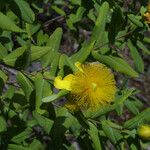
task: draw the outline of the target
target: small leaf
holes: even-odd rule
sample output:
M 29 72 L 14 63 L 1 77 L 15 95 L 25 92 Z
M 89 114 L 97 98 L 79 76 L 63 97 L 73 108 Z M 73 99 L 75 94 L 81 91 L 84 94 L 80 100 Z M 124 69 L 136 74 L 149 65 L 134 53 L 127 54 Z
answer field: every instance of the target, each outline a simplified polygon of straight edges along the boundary
M 150 121 L 150 118 L 148 114 L 150 114 L 150 108 L 145 109 L 143 112 L 142 112 L 133 118 L 130 119 L 125 122 L 124 125 L 125 128 L 131 129 L 135 128 L 141 124 L 145 122 L 143 121 Z
M 46 46 L 50 47 L 49 52 L 48 51 L 47 55 L 45 55 L 42 59 L 42 61 L 43 67 L 47 67 L 54 59 L 54 57 L 56 53 L 59 49 L 60 44 L 62 36 L 62 30 L 61 28 L 57 28 L 50 37 L 47 41 L 47 45 Z
M 26 129 L 22 132 L 18 134 L 11 139 L 11 141 L 15 143 L 20 144 L 26 140 L 28 138 L 29 138 L 32 132 L 32 129 L 30 128 L 28 128 Z
M 27 98 L 28 100 L 30 96 L 30 94 L 31 94 L 33 90 L 33 86 L 31 82 L 23 73 L 19 72 L 17 75 L 17 80 L 21 87 L 24 92 L 24 93 Z
M 34 13 L 27 2 L 23 0 L 14 0 L 14 1 L 18 6 L 20 10 L 22 19 L 29 23 L 33 23 L 33 22 L 35 19 L 35 14 Z
M 9 30 L 13 32 L 25 32 L 23 30 L 16 25 L 15 24 L 11 19 L 2 13 L 0 11 L 0 28 L 2 28 L 4 30 Z
M 125 105 L 128 109 L 129 111 L 136 115 L 139 114 L 139 111 L 134 102 L 135 101 L 132 101 L 128 99 L 128 100 L 125 101 Z
M 86 44 L 88 43 L 84 43 L 81 49 L 70 57 L 71 62 L 74 63 L 78 61 L 81 63 L 82 63 L 87 59 L 91 52 L 94 46 L 95 42 L 94 40 L 93 42 Z
M 20 47 L 13 51 L 5 57 L 4 56 L 3 61 L 7 64 L 11 66 L 14 66 L 17 59 L 18 58 L 25 52 L 26 48 L 26 46 L 22 46 L 24 47 Z
M 70 91 L 62 90 L 56 94 L 51 94 L 53 95 L 43 98 L 42 100 L 44 103 L 51 102 L 58 99 L 59 98 L 64 96 L 68 94 L 69 92 Z
M 123 73 L 132 77 L 138 77 L 138 73 L 133 70 L 129 65 L 129 64 L 122 59 L 123 58 L 112 56 L 101 55 L 97 52 L 94 52 L 93 50 L 92 55 L 96 60 L 97 60 L 104 63 L 112 68 L 117 71 Z
M 54 123 L 55 122 L 51 120 L 43 116 L 42 116 L 36 112 L 34 110 L 33 115 L 33 116 L 37 122 L 44 130 L 47 134 L 49 134 Z
M 44 47 L 40 46 L 31 46 L 31 61 L 34 61 L 41 58 L 43 56 L 48 53 L 51 48 L 47 46 L 42 46 Z
M 4 58 L 7 54 L 7 50 L 0 42 L 0 60 Z
M 104 33 L 106 24 L 109 11 L 109 4 L 108 2 L 104 2 L 99 8 L 98 16 L 96 21 L 95 24 L 92 34 L 90 41 L 91 42 L 96 41 L 95 46 L 96 47 L 100 45 L 101 44 L 101 40 L 103 40 Z
M 137 46 L 146 54 L 150 55 L 150 51 L 143 43 L 138 40 L 137 41 Z
M 88 133 L 89 134 L 91 139 L 93 143 L 93 149 L 96 150 L 102 150 L 102 149 L 99 136 L 99 132 L 95 125 L 93 123 L 89 122 L 89 126 Z
M 139 18 L 139 16 L 136 16 L 132 14 L 129 14 L 128 17 L 130 21 L 134 24 L 139 27 L 143 27 L 143 25 Z
M 131 55 L 134 61 L 136 69 L 141 73 L 144 71 L 144 63 L 141 57 L 141 56 L 137 50 L 135 46 L 134 48 L 134 46 L 131 41 L 132 40 L 128 40 L 128 43 L 127 44 L 130 50 Z
M 7 124 L 5 120 L 1 115 L 0 118 L 0 132 L 3 132 L 7 130 Z
M 76 13 L 77 14 L 72 14 L 70 15 L 68 21 L 67 19 L 67 24 L 71 30 L 76 30 L 76 28 L 74 26 L 75 23 L 79 22 L 82 18 L 83 15 L 85 11 L 85 8 L 83 7 L 79 7 Z

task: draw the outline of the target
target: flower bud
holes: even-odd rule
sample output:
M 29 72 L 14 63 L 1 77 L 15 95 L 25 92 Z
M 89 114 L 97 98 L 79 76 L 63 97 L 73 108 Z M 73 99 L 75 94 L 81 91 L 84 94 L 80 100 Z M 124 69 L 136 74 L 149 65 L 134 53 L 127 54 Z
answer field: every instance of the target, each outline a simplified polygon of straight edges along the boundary
M 150 126 L 148 125 L 141 125 L 138 130 L 138 135 L 144 139 L 150 139 Z

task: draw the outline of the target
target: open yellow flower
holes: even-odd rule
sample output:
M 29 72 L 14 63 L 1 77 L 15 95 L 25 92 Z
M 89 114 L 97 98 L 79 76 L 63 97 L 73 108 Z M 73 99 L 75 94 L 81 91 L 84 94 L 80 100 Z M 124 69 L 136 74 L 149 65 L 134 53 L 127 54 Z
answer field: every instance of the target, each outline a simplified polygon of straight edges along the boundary
M 144 15 L 145 21 L 145 23 L 150 24 L 150 2 L 147 7 L 147 11 Z
M 106 67 L 106 66 L 102 64 L 97 62 L 91 63 L 82 64 L 78 62 L 75 64 L 78 69 L 78 71 L 73 74 L 68 75 L 62 79 L 60 76 L 56 77 L 54 82 L 54 86 L 59 89 L 65 89 L 71 91 L 70 98 L 70 99 L 66 106 L 70 109 L 87 109 L 96 110 L 101 106 L 107 103 L 109 103 L 113 101 L 116 90 L 114 75 L 112 74 L 111 70 Z
M 150 139 L 150 126 L 148 125 L 141 125 L 138 130 L 138 135 L 143 138 L 146 139 Z
M 150 24 L 150 12 L 146 12 L 144 15 L 145 19 L 145 23 Z

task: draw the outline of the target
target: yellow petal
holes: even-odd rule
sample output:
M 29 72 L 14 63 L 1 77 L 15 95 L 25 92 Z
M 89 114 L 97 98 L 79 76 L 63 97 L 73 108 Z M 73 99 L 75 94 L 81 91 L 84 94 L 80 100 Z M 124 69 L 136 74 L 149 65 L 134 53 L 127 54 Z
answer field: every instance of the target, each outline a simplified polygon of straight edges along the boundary
M 65 89 L 69 91 L 71 91 L 71 83 L 74 77 L 74 75 L 72 74 L 70 74 L 68 75 L 62 79 L 62 77 L 60 76 L 56 77 L 54 81 L 54 86 L 58 89 Z
M 75 65 L 78 69 L 79 71 L 83 72 L 82 65 L 80 62 L 76 62 Z

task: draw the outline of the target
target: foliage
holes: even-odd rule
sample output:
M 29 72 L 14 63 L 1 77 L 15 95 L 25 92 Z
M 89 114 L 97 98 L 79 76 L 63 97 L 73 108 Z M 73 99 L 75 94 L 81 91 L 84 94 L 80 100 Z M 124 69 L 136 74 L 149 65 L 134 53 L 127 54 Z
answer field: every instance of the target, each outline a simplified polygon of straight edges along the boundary
M 138 136 L 137 132 L 138 128 L 141 124 L 150 123 L 150 108 L 144 108 L 141 100 L 137 99 L 136 95 L 139 91 L 128 86 L 127 81 L 130 79 L 139 77 L 144 71 L 144 65 L 143 56 L 150 55 L 148 47 L 150 40 L 147 34 L 149 30 L 149 25 L 144 22 L 144 14 L 147 10 L 147 1 L 138 1 L 132 0 L 131 2 L 118 0 L 113 0 L 109 1 L 105 0 L 72 0 L 68 1 L 62 0 L 54 0 L 52 3 L 47 0 L 1 0 L 0 11 L 0 150 L 8 149 L 13 150 L 35 150 L 50 149 L 57 150 L 61 149 L 68 150 L 72 150 L 78 147 L 84 150 L 97 150 L 114 148 L 119 150 L 132 149 L 130 150 L 144 149 L 150 144 L 148 140 L 144 140 Z M 64 76 L 76 70 L 74 63 L 78 61 L 82 63 L 99 61 L 112 69 L 117 76 L 122 74 L 121 84 L 119 84 L 114 103 L 109 105 L 104 106 L 95 112 L 81 110 L 80 112 L 71 112 L 63 106 L 68 96 L 68 91 L 64 90 L 57 91 L 54 87 L 53 82 L 55 77 L 59 75 Z M 72 51 L 62 50 L 63 45 L 69 46 L 66 41 L 72 41 Z M 125 58 L 124 54 L 126 50 L 131 57 L 131 62 Z M 125 118 L 125 109 L 130 114 L 130 118 Z M 35 64 L 39 65 L 38 69 L 31 67 Z M 74 52 L 74 45 L 78 45 Z

